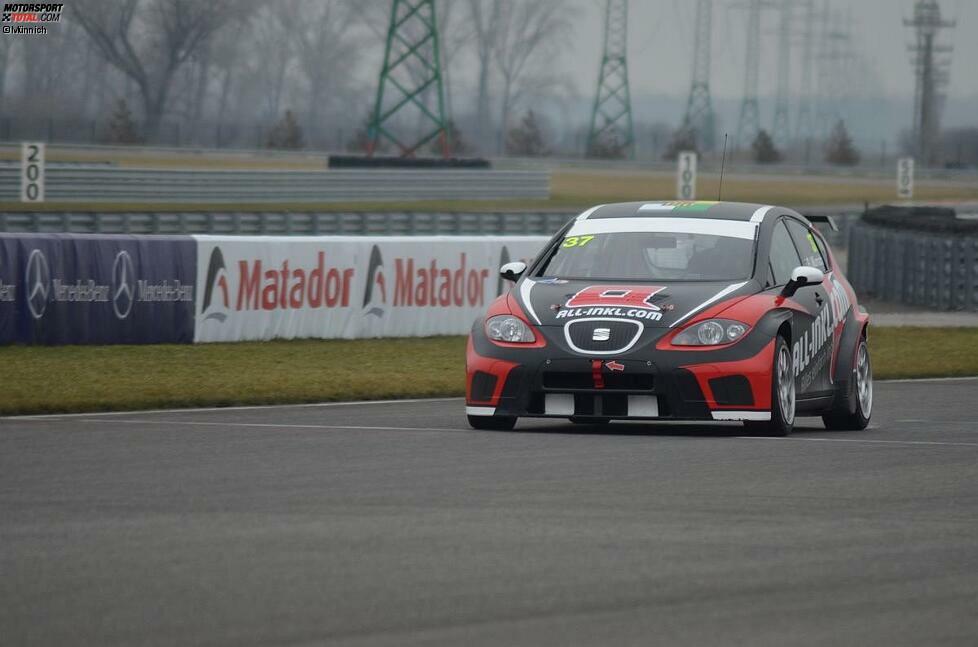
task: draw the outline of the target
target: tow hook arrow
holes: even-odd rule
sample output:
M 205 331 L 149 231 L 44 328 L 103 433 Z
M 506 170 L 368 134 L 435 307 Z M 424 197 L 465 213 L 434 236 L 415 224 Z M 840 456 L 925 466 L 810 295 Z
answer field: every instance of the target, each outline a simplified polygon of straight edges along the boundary
M 612 371 L 624 371 L 625 366 L 617 361 L 612 360 L 605 363 L 605 367 Z

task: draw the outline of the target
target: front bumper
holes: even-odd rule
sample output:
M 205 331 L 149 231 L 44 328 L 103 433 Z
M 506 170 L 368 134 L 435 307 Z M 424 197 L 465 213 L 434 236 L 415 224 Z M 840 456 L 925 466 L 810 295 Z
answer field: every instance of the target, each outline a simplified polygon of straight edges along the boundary
M 523 348 L 501 347 L 474 333 L 469 342 L 467 352 L 467 386 L 466 411 L 469 415 L 555 418 L 663 420 L 769 420 L 774 343 L 745 344 L 739 353 L 731 355 L 730 350 L 660 351 L 647 344 L 619 357 L 587 357 L 573 354 L 553 345 L 541 348 Z

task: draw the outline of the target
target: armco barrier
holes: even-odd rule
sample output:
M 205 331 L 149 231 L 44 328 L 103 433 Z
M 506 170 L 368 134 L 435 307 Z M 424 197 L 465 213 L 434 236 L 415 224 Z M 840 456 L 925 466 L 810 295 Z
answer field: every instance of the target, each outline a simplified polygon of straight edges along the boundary
M 190 237 L 81 236 L 63 235 L 9 235 L 0 235 L 0 343 L 61 344 L 98 343 L 169 343 L 192 342 L 194 333 L 194 288 L 196 264 L 196 242 Z
M 0 232 L 49 233 L 214 234 L 276 235 L 481 235 L 551 235 L 578 212 L 392 212 L 107 212 L 0 212 Z
M 194 236 L 198 243 L 196 342 L 306 338 L 404 337 L 467 333 L 474 319 L 507 287 L 498 276 L 498 268 L 509 260 L 532 259 L 548 239 L 543 237 L 292 237 Z
M 400 169 L 348 169 L 315 171 L 295 170 L 220 170 L 146 169 L 50 164 L 46 170 L 45 200 L 51 202 L 103 203 L 112 202 L 143 203 L 243 203 L 266 202 L 290 203 L 371 201 L 518 199 L 545 199 L 550 196 L 550 171 L 502 171 L 478 169 L 436 169 L 422 170 Z M 20 165 L 0 165 L 0 201 L 18 201 L 20 194 Z
M 901 214 L 897 208 L 889 213 L 867 214 L 866 219 L 855 224 L 850 231 L 847 276 L 857 292 L 884 300 L 928 307 L 937 310 L 978 311 L 978 222 L 956 221 L 952 209 L 942 217 L 925 214 Z
M 343 338 L 464 334 L 487 305 L 506 288 L 497 269 L 510 260 L 533 258 L 546 241 L 545 237 L 461 237 L 439 236 L 391 237 L 316 237 L 49 235 L 0 234 L 0 343 L 55 344 L 90 343 L 144 343 L 257 340 L 280 338 Z

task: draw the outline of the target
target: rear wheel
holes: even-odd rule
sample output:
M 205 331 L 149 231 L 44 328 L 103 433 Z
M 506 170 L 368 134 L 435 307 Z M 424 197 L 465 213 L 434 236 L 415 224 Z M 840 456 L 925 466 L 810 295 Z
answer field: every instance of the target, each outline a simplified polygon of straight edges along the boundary
M 513 416 L 479 416 L 467 415 L 467 419 L 470 426 L 475 429 L 482 430 L 496 430 L 505 431 L 513 429 L 517 421 L 517 417 Z
M 772 371 L 771 419 L 767 421 L 745 421 L 745 427 L 752 432 L 772 436 L 787 436 L 792 432 L 795 416 L 796 395 L 794 367 L 790 349 L 785 338 L 779 335 L 776 339 L 776 343 Z
M 871 363 L 866 338 L 861 338 L 856 352 L 855 369 L 853 377 L 850 381 L 844 396 L 840 398 L 831 412 L 823 416 L 823 421 L 827 429 L 834 430 L 861 430 L 867 427 L 872 412 L 873 398 L 873 380 Z

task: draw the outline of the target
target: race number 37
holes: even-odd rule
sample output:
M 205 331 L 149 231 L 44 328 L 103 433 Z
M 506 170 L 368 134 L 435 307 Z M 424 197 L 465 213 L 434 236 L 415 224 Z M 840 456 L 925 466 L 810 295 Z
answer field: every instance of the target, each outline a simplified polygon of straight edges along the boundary
M 22 144 L 21 169 L 21 202 L 44 202 L 45 162 L 45 144 L 38 142 L 26 142 Z

